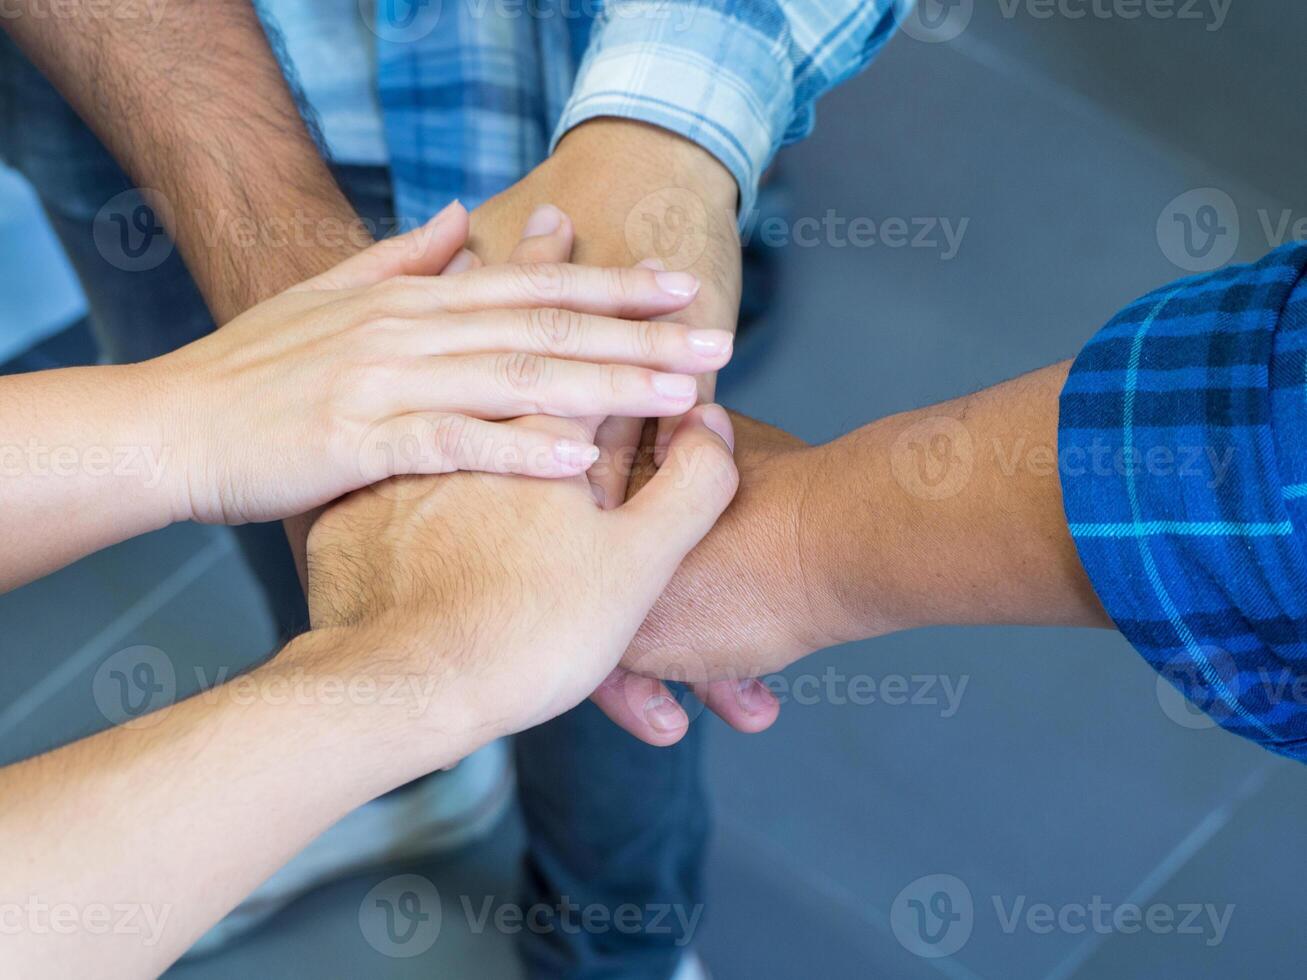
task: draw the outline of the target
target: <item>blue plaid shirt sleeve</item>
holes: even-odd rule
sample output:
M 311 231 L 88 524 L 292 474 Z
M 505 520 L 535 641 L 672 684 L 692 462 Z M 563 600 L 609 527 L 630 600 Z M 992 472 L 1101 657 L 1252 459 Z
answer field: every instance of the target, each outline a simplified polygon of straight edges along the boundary
M 569 100 L 553 135 L 554 145 L 570 129 L 591 118 L 611 116 L 641 120 L 677 132 L 708 150 L 732 172 L 740 188 L 740 215 L 742 223 L 753 210 L 759 178 L 781 145 L 799 140 L 811 132 L 817 98 L 867 65 L 888 39 L 910 0 L 609 0 L 598 15 Z
M 1112 620 L 1148 662 L 1217 723 L 1278 753 L 1307 762 L 1307 426 L 1307 246 L 1292 243 L 1257 262 L 1182 281 L 1133 302 L 1096 335 L 1077 357 L 1061 397 L 1059 453 L 1065 511 L 1083 565 Z

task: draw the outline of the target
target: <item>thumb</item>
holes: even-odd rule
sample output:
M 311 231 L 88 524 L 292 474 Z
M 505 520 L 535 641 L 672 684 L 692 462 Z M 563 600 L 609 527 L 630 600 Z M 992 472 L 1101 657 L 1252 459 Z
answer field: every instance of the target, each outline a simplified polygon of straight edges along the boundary
M 623 530 L 641 551 L 642 558 L 670 577 L 682 560 L 710 530 L 736 494 L 739 476 L 733 458 L 734 436 L 730 418 L 721 406 L 713 404 L 698 407 L 687 414 L 672 436 L 666 460 L 645 487 L 616 512 L 627 525 Z
M 355 289 L 371 286 L 396 276 L 437 276 L 462 248 L 467 240 L 469 223 L 467 211 L 459 201 L 454 201 L 422 226 L 404 234 L 382 240 L 306 283 L 300 288 L 323 289 Z

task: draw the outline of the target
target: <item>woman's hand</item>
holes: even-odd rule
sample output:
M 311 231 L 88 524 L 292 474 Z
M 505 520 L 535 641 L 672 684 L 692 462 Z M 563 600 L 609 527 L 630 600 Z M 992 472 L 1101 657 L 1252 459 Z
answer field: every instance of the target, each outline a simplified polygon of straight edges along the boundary
M 696 402 L 695 375 L 719 369 L 730 358 L 730 334 L 643 322 L 684 308 L 697 293 L 697 281 L 690 275 L 548 264 L 491 267 L 443 277 L 404 275 L 366 286 L 380 252 L 392 268 L 397 249 L 414 249 L 411 269 L 441 270 L 463 247 L 467 234 L 467 213 L 456 203 L 419 231 L 379 244 L 334 270 L 259 305 L 207 338 L 140 366 L 172 460 L 177 517 L 212 523 L 267 521 L 298 515 L 364 486 L 393 476 L 471 470 L 555 478 L 583 474 L 598 455 L 592 443 L 557 436 L 539 427 L 501 424 L 520 415 L 669 417 L 682 414 Z

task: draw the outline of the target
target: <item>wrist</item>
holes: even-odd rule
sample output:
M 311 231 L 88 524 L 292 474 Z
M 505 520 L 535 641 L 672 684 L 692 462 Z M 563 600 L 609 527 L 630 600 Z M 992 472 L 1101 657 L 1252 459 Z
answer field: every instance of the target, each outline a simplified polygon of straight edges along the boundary
M 609 117 L 601 117 L 582 123 L 563 136 L 550 159 L 565 169 L 610 163 L 641 184 L 684 187 L 701 194 L 705 203 L 734 215 L 739 193 L 734 177 L 718 159 L 698 144 L 672 131 L 640 121 Z
M 385 625 L 384 618 L 354 626 L 319 628 L 298 636 L 272 660 L 254 672 L 259 690 L 291 696 L 314 709 L 317 731 L 332 745 L 350 741 L 349 759 L 357 759 L 366 769 L 365 791 L 375 796 L 463 758 L 490 738 L 480 739 L 464 705 L 457 703 L 443 665 L 450 660 L 440 649 L 436 630 L 416 631 L 411 624 Z
M 905 560 L 896 547 L 907 521 L 893 496 L 878 486 L 877 467 L 868 465 L 868 448 L 850 436 L 808 450 L 797 508 L 797 552 L 808 594 L 812 596 L 813 618 L 824 647 L 880 636 L 922 625 L 911 620 L 898 588 L 899 579 L 892 570 Z

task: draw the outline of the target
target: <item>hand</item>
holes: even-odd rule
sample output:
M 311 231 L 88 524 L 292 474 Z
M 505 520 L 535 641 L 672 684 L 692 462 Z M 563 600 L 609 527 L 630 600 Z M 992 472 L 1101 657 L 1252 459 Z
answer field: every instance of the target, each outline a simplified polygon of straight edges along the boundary
M 142 366 L 147 385 L 162 401 L 153 414 L 164 421 L 163 446 L 183 457 L 174 491 L 179 517 L 211 523 L 266 521 L 301 514 L 362 486 L 395 475 L 472 469 L 547 477 L 576 476 L 592 464 L 599 453 L 589 439 L 563 439 L 538 427 L 506 426 L 498 421 L 533 412 L 571 416 L 600 412 L 636 412 L 659 416 L 680 415 L 696 400 L 693 373 L 725 364 L 730 352 L 729 335 L 627 321 L 616 316 L 650 317 L 683 308 L 694 296 L 693 277 L 560 266 L 501 267 L 441 278 L 417 276 L 442 269 L 466 242 L 467 213 L 454 204 L 421 230 L 375 246 L 327 273 L 259 305 L 209 337 Z M 383 277 L 397 268 L 411 274 Z
M 425 728 L 438 730 L 441 738 L 425 740 L 456 751 L 424 760 L 427 767 L 446 765 L 492 739 L 536 725 L 577 705 L 614 667 L 678 564 L 727 506 L 736 488 L 729 418 L 718 406 L 696 408 L 676 431 L 666 464 L 640 493 L 617 510 L 601 510 L 582 476 L 552 481 L 461 473 L 433 479 L 400 479 L 362 490 L 326 511 L 309 533 L 309 601 L 314 633 L 343 629 L 364 634 L 388 650 L 388 670 L 438 679 L 442 693 L 424 717 Z M 547 420 L 561 429 L 574 423 Z
M 504 262 L 515 247 L 520 230 L 539 205 L 553 203 L 569 216 L 576 232 L 573 261 L 587 265 L 628 267 L 645 260 L 656 260 L 669 269 L 693 272 L 704 285 L 693 303 L 665 319 L 700 328 L 735 331 L 740 295 L 740 247 L 735 218 L 738 190 L 729 172 L 706 151 L 676 134 L 635 121 L 603 118 L 586 123 L 567 133 L 552 156 L 515 185 L 473 212 L 471 248 L 487 263 Z M 631 460 L 639 441 L 643 420 L 612 415 L 591 420 L 602 455 L 590 475 L 604 499 L 615 505 L 623 499 Z M 716 374 L 705 371 L 700 378 L 700 398 L 711 401 Z M 659 448 L 664 447 L 675 421 L 671 418 L 659 428 Z
M 838 643 L 839 604 L 816 571 L 822 564 L 805 565 L 809 534 L 824 517 L 814 512 L 809 487 L 823 479 L 824 452 L 781 430 L 743 416 L 733 415 L 737 441 L 736 457 L 741 476 L 739 493 L 720 521 L 688 557 L 654 607 L 623 660 L 624 668 L 646 677 L 668 677 L 691 682 L 714 699 L 728 698 L 756 702 L 764 696 L 749 679 L 780 670 L 811 652 Z M 632 480 L 633 489 L 641 485 L 651 472 L 645 467 Z
M 657 678 L 639 676 L 619 667 L 595 690 L 592 699 L 621 729 L 654 746 L 667 746 L 680 740 L 689 728 L 690 718 L 669 687 Z M 736 730 L 752 733 L 764 730 L 776 720 L 780 705 L 768 690 L 754 683 L 743 686 L 729 682 L 698 685 L 695 692 L 711 709 Z M 569 217 L 550 205 L 543 205 L 528 219 L 523 236 L 508 258 L 509 263 L 564 261 L 572 255 L 575 232 Z M 606 474 L 612 492 L 628 493 L 628 479 L 637 453 L 632 449 L 630 458 Z M 597 485 L 593 469 L 589 475 L 597 497 L 611 507 L 625 498 L 611 496 Z M 642 484 L 653 474 L 654 448 L 651 442 L 647 456 L 647 468 L 639 474 Z M 573 422 L 573 428 L 588 437 L 598 419 Z M 464 268 L 479 268 L 481 259 L 470 253 L 464 253 Z M 557 421 L 544 419 L 541 423 L 557 425 Z

